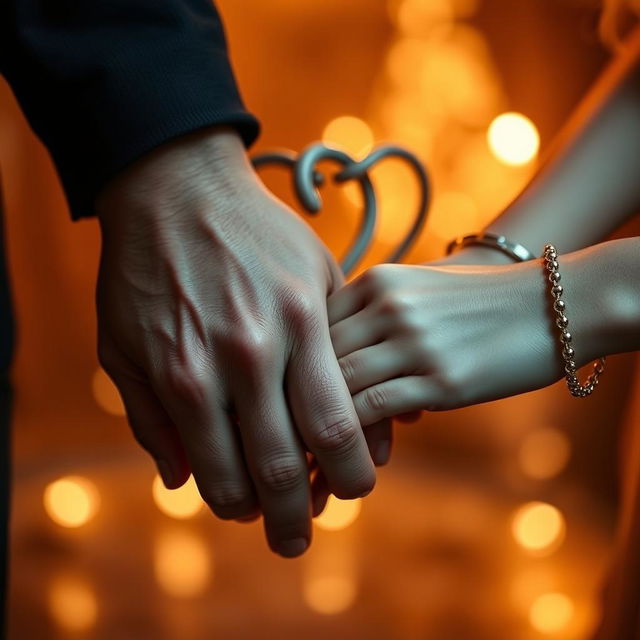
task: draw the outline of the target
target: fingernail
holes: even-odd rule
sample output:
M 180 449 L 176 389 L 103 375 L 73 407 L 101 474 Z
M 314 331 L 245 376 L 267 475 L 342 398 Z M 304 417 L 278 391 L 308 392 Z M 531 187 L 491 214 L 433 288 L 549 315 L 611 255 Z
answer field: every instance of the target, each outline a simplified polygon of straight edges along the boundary
M 169 464 L 165 460 L 161 459 L 156 459 L 157 467 L 164 484 L 166 488 L 172 488 L 174 482 L 174 478 L 173 473 Z
M 291 558 L 301 555 L 308 547 L 308 541 L 304 538 L 296 538 L 291 540 L 281 541 L 277 547 L 277 552 L 284 557 Z
M 390 443 L 387 439 L 383 441 L 379 442 L 376 448 L 374 456 L 374 463 L 377 465 L 385 465 L 388 461 L 390 457 Z

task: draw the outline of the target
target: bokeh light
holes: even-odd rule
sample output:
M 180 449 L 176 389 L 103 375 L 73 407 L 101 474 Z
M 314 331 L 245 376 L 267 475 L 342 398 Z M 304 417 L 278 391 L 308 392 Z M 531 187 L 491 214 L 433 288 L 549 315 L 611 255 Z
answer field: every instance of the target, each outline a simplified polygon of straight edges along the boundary
M 178 519 L 187 519 L 193 517 L 203 508 L 204 504 L 199 493 L 193 476 L 190 476 L 188 481 L 181 487 L 177 489 L 170 490 L 165 487 L 160 476 L 156 475 L 153 481 L 152 488 L 153 499 L 158 508 L 164 513 L 169 516 Z
M 420 72 L 420 86 L 424 104 L 442 99 L 446 112 L 455 120 L 472 126 L 486 126 L 490 119 L 498 112 L 501 105 L 501 97 L 498 78 L 490 59 L 485 39 L 481 32 L 468 27 L 457 27 L 449 33 L 444 42 L 433 47 Z
M 98 368 L 95 372 L 92 379 L 92 389 L 95 400 L 100 407 L 107 413 L 117 416 L 126 416 L 125 408 L 118 389 L 106 373 L 102 368 Z
M 154 554 L 154 571 L 157 582 L 166 593 L 174 597 L 189 598 L 201 594 L 209 585 L 211 578 L 213 561 L 210 543 L 205 544 L 203 540 L 194 533 L 188 530 L 168 530 L 160 533 L 155 541 Z
M 48 599 L 49 610 L 52 617 L 59 626 L 66 631 L 78 633 L 87 631 L 95 625 L 98 613 L 98 606 L 96 597 L 90 586 L 82 579 L 72 576 L 61 575 L 55 578 L 49 586 Z
M 559 430 L 552 428 L 541 428 L 533 431 L 526 436 L 519 447 L 518 458 L 520 466 L 524 474 L 532 479 L 545 480 L 557 476 L 566 466 L 570 458 L 571 452 L 571 445 L 567 436 Z
M 359 158 L 368 154 L 374 146 L 374 136 L 368 124 L 359 118 L 351 116 L 342 116 L 333 120 L 326 126 L 322 135 L 322 141 L 329 146 L 336 146 L 344 150 L 355 158 Z
M 362 503 L 361 499 L 349 500 L 341 500 L 331 495 L 322 514 L 314 520 L 315 524 L 322 529 L 329 531 L 336 531 L 344 529 L 351 525 L 358 517 L 361 511 Z
M 531 606 L 529 614 L 529 620 L 533 628 L 540 632 L 549 634 L 559 632 L 566 628 L 573 618 L 575 607 L 571 599 L 564 594 L 555 592 L 542 595 L 535 600 Z
M 354 603 L 357 593 L 356 585 L 353 580 L 346 576 L 319 576 L 308 579 L 304 582 L 303 593 L 305 601 L 310 608 L 319 613 L 327 615 L 332 615 L 340 613 L 348 609 Z
M 92 519 L 98 510 L 100 500 L 99 493 L 94 484 L 87 479 L 79 476 L 69 476 L 57 480 L 49 484 L 45 489 L 43 497 L 43 502 L 46 512 L 53 521 L 62 526 L 72 528 L 76 528 L 84 525 Z
M 461 185 L 457 189 L 471 196 L 478 207 L 481 218 L 483 224 L 489 221 L 518 194 L 530 177 L 533 164 L 520 168 L 508 167 L 497 160 L 491 152 L 485 136 L 481 134 L 475 134 L 459 142 L 453 152 L 450 179 L 457 185 Z
M 524 505 L 517 510 L 512 519 L 512 534 L 519 545 L 531 553 L 537 555 L 546 555 L 556 549 L 563 541 L 566 527 L 564 518 L 558 508 L 543 502 L 532 502 Z
M 496 158 L 505 164 L 516 166 L 527 164 L 535 158 L 539 149 L 540 141 L 537 129 L 532 121 L 524 115 L 513 112 L 509 112 L 500 115 L 493 120 L 488 129 L 487 136 L 489 146 Z

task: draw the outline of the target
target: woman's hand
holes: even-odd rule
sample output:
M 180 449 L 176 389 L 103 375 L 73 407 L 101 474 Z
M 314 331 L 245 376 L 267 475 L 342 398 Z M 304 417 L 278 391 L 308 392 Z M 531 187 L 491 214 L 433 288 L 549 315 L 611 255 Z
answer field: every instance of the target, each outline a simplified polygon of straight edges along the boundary
M 509 396 L 543 387 L 559 379 L 563 372 L 552 315 L 549 311 L 546 280 L 539 261 L 505 266 L 419 266 L 377 265 L 329 298 L 329 317 L 333 345 L 362 424 L 366 426 L 383 418 L 425 409 L 436 410 L 450 409 Z

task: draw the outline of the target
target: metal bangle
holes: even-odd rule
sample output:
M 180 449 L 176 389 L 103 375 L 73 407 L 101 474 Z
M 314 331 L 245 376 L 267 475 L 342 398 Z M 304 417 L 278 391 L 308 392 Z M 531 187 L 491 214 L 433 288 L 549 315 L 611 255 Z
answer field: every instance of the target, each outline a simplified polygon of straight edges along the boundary
M 537 257 L 522 245 L 508 240 L 505 236 L 484 232 L 482 233 L 465 235 L 452 240 L 448 245 L 446 251 L 448 255 L 463 248 L 474 245 L 479 245 L 499 250 L 517 262 L 521 262 L 535 259 Z
M 570 346 L 572 342 L 572 336 L 568 329 L 568 320 L 566 316 L 566 304 L 561 298 L 563 291 L 563 286 L 559 284 L 560 276 L 557 250 L 553 245 L 549 244 L 544 246 L 543 256 L 545 269 L 548 274 L 548 280 L 551 285 L 550 291 L 553 298 L 553 308 L 556 314 L 555 322 L 560 331 L 560 340 L 562 347 L 562 355 L 565 365 L 564 367 L 568 389 L 574 397 L 585 397 L 591 395 L 598 383 L 599 377 L 604 372 L 605 357 L 598 358 L 593 364 L 593 370 L 583 385 L 580 383 L 576 375 L 576 364 L 574 358 L 575 354 L 574 349 Z

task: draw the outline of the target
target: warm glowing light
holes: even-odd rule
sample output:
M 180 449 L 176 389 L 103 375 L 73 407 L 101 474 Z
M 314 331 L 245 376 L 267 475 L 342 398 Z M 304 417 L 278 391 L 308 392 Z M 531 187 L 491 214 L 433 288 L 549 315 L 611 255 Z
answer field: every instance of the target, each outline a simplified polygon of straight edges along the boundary
M 95 485 L 85 478 L 74 476 L 69 476 L 50 483 L 45 489 L 43 501 L 46 512 L 53 521 L 62 526 L 72 528 L 82 526 L 92 519 L 99 507 L 99 494 Z
M 456 16 L 462 18 L 468 18 L 473 16 L 477 11 L 479 7 L 480 0 L 453 0 L 453 8 Z
M 187 598 L 196 596 L 205 590 L 210 580 L 212 571 L 212 560 L 210 547 L 192 532 L 185 530 L 164 531 L 156 541 L 154 552 L 154 570 L 157 582 L 165 592 L 174 597 Z
M 180 489 L 170 490 L 165 488 L 161 478 L 157 475 L 154 479 L 152 487 L 152 493 L 154 501 L 160 510 L 168 516 L 178 519 L 187 519 L 196 515 L 203 508 L 203 502 L 199 493 L 193 475 Z
M 323 513 L 314 520 L 317 526 L 324 530 L 333 531 L 344 529 L 351 525 L 357 518 L 360 514 L 362 505 L 360 499 L 352 500 L 341 500 L 332 495 L 328 499 L 327 505 Z
M 392 80 L 399 85 L 411 85 L 415 82 L 416 76 L 416 71 L 420 69 L 427 61 L 430 53 L 430 49 L 423 40 L 416 38 L 402 38 L 395 42 L 389 50 L 386 61 L 387 69 L 389 75 Z
M 428 58 L 422 69 L 420 86 L 424 105 L 438 96 L 443 102 L 443 107 L 447 113 L 463 123 L 475 126 L 485 125 L 496 112 L 500 104 L 500 94 L 495 72 L 483 55 L 477 53 L 476 49 L 482 49 L 482 45 L 461 46 L 453 41 L 435 48 Z M 468 38 L 465 31 L 460 40 L 467 42 Z
M 575 608 L 571 599 L 567 596 L 561 593 L 547 593 L 537 598 L 532 605 L 529 614 L 529 620 L 532 626 L 538 631 L 545 633 L 555 633 L 560 631 L 567 627 L 573 618 Z
M 126 416 L 125 408 L 118 390 L 115 385 L 103 369 L 99 367 L 93 375 L 92 386 L 94 397 L 98 405 L 107 413 L 118 416 Z
M 549 428 L 542 428 L 534 431 L 527 435 L 521 445 L 518 456 L 521 469 L 529 477 L 540 480 L 548 479 L 557 475 L 566 467 L 571 453 L 571 445 L 566 435 L 557 429 Z
M 454 17 L 454 11 L 450 0 L 396 0 L 389 3 L 389 11 L 392 19 L 400 32 L 406 35 L 413 35 L 418 36 L 425 35 L 435 26 L 452 22 Z
M 512 521 L 512 532 L 515 539 L 526 550 L 537 555 L 545 555 L 556 549 L 562 542 L 565 532 L 565 521 L 560 511 L 552 505 L 541 502 L 532 502 L 522 506 L 514 515 Z
M 495 217 L 495 211 L 499 211 L 511 201 L 521 190 L 528 180 L 534 168 L 532 164 L 520 168 L 508 167 L 497 160 L 490 151 L 485 135 L 473 136 L 462 144 L 458 144 L 458 151 L 452 150 L 452 171 L 450 179 L 456 183 L 461 191 L 470 195 L 477 204 L 481 218 L 481 224 L 487 223 Z
M 350 116 L 342 116 L 335 119 L 328 124 L 323 132 L 322 139 L 325 144 L 332 146 L 337 146 L 349 153 L 356 158 L 367 155 L 373 147 L 374 143 L 374 136 L 368 124 L 362 120 L 358 118 Z
M 354 581 L 345 576 L 325 576 L 308 579 L 304 584 L 303 591 L 304 598 L 308 606 L 315 611 L 327 615 L 333 615 L 347 610 L 354 603 L 357 593 L 356 586 Z
M 472 197 L 464 193 L 451 191 L 438 194 L 434 199 L 429 215 L 428 226 L 430 231 L 442 238 L 449 239 L 467 230 L 480 228 L 481 224 L 478 208 Z
M 494 119 L 490 126 L 487 133 L 489 145 L 494 155 L 502 162 L 508 165 L 523 165 L 528 163 L 536 157 L 540 143 L 538 131 L 532 121 L 524 115 L 510 111 L 501 115 Z
M 96 622 L 98 611 L 98 607 L 95 595 L 90 587 L 82 580 L 66 576 L 61 576 L 54 580 L 50 586 L 48 597 L 48 604 L 51 615 L 58 625 L 67 631 L 76 632 L 84 632 L 89 630 Z
M 379 262 L 385 259 L 390 249 L 398 244 L 405 235 L 414 218 L 419 199 L 419 184 L 413 171 L 402 161 L 392 158 L 375 167 L 371 173 L 376 192 L 379 196 L 379 218 L 376 230 L 377 241 L 372 248 L 369 254 L 371 259 Z

